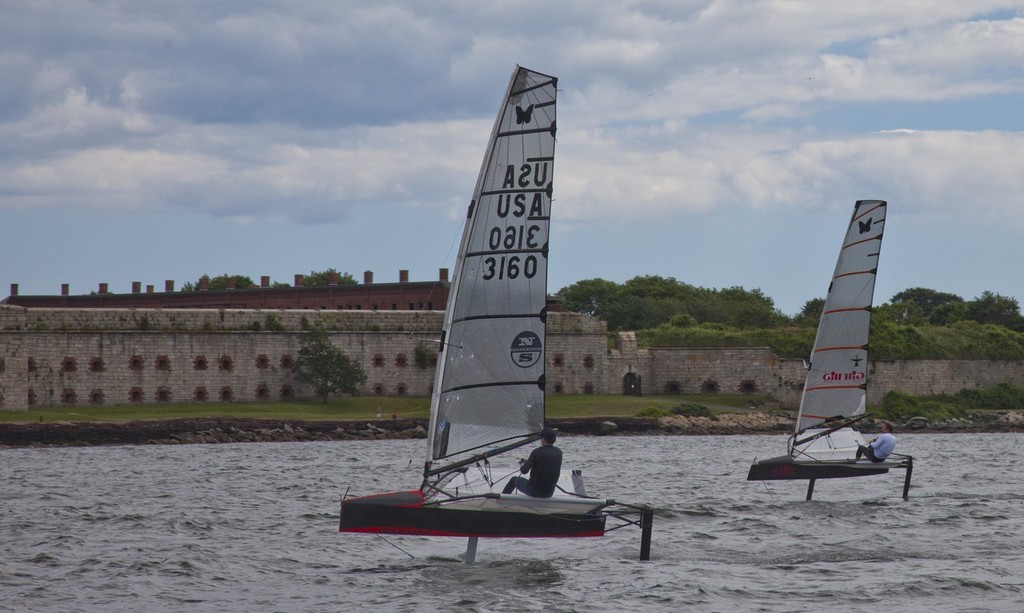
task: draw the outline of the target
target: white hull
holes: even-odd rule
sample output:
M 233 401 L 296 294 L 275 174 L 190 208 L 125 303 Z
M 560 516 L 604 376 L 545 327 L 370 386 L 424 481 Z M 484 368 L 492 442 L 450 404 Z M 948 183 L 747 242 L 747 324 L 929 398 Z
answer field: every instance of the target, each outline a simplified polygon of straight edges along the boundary
M 582 476 L 571 471 L 562 471 L 555 494 L 548 498 L 531 497 L 520 493 L 506 494 L 501 493 L 508 480 L 520 475 L 518 471 L 496 482 L 492 488 L 484 478 L 472 478 L 472 470 L 461 474 L 445 488 L 446 492 L 455 494 L 456 498 L 447 501 L 440 497 L 434 497 L 431 502 L 440 504 L 446 508 L 486 511 L 503 511 L 549 513 L 588 513 L 607 506 L 612 502 L 604 499 L 586 497 Z

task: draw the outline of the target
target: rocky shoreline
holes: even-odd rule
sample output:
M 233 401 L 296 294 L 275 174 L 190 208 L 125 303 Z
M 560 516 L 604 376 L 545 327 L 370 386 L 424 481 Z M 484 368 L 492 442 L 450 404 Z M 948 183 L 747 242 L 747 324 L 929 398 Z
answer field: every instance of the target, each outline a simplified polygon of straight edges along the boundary
M 102 422 L 0 423 L 0 448 L 27 447 L 170 444 L 205 444 L 251 442 L 283 442 L 403 439 L 426 438 L 426 419 L 400 419 L 329 421 L 303 421 L 221 418 L 178 419 L 114 423 Z M 787 434 L 793 431 L 795 414 L 772 412 L 749 412 L 701 417 L 678 416 L 655 418 L 628 417 L 552 418 L 546 422 L 566 434 L 593 435 L 700 435 Z M 1003 412 L 976 415 L 969 419 L 934 424 L 923 418 L 914 418 L 903 424 L 897 424 L 897 431 L 961 433 L 974 432 L 1024 432 L 1024 412 Z M 869 420 L 862 428 L 868 432 L 874 431 Z

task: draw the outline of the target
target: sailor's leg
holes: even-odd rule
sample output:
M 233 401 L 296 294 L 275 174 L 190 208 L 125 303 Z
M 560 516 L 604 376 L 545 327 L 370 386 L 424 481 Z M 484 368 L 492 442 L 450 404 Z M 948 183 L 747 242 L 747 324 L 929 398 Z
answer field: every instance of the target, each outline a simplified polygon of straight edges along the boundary
M 510 494 L 514 492 L 516 488 L 516 484 L 519 477 L 511 477 L 506 484 L 502 492 L 504 494 Z

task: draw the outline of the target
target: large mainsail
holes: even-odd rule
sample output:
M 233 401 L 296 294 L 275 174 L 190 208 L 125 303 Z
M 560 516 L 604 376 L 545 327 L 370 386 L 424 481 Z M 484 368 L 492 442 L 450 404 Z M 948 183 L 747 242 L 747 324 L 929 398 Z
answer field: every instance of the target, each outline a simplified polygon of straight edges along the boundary
M 548 240 L 556 125 L 555 108 L 557 79 L 520 67 L 515 68 L 496 120 L 468 213 L 447 305 L 432 396 L 428 457 L 430 461 L 536 433 L 544 426 L 544 361 Z
M 865 412 L 866 404 L 868 343 L 870 316 L 887 203 L 880 200 L 863 200 L 857 202 L 843 243 L 821 316 L 802 396 L 796 430 L 800 432 L 831 418 L 856 416 Z

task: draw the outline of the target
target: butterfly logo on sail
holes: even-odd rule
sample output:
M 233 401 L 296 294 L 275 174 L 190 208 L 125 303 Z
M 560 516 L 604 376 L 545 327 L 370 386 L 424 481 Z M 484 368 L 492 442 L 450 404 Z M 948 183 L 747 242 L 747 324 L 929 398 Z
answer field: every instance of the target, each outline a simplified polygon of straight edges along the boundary
M 873 218 L 869 218 L 865 221 L 859 221 L 859 233 L 864 234 L 870 231 L 872 226 Z
M 519 105 L 515 107 L 516 113 L 516 121 L 517 125 L 520 125 L 528 123 L 532 121 L 532 114 L 535 106 L 531 103 L 526 109 L 522 109 Z

